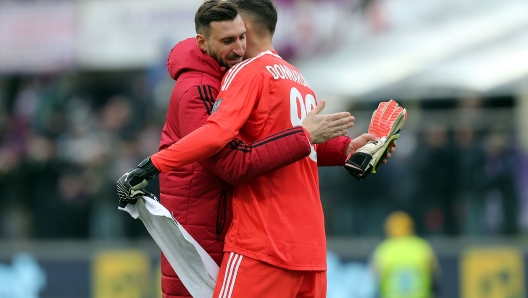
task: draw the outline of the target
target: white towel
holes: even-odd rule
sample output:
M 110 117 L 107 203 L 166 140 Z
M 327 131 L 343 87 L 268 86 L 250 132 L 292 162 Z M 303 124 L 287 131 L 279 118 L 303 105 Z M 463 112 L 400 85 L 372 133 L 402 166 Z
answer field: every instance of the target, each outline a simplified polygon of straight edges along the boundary
M 127 211 L 133 218 L 142 220 L 148 231 L 162 251 L 184 285 L 191 295 L 195 298 L 210 298 L 212 297 L 218 274 L 219 267 L 209 255 L 173 217 L 169 211 L 162 205 L 158 201 L 144 195 L 143 200 L 139 199 L 135 205 L 129 204 L 124 208 L 119 208 L 120 210 Z

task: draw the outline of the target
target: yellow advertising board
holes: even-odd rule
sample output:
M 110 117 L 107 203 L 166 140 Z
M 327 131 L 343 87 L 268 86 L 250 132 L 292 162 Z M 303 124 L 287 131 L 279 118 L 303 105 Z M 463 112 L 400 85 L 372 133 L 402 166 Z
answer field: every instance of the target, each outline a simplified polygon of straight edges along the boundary
M 143 298 L 152 296 L 152 284 L 150 260 L 146 254 L 141 251 L 131 250 L 113 250 L 109 251 L 104 251 L 97 253 L 94 257 L 92 264 L 92 297 L 97 298 Z
M 460 286 L 462 298 L 525 298 L 524 277 L 524 262 L 522 253 L 518 249 L 507 247 L 495 247 L 493 248 L 472 248 L 463 253 L 461 260 L 461 282 Z

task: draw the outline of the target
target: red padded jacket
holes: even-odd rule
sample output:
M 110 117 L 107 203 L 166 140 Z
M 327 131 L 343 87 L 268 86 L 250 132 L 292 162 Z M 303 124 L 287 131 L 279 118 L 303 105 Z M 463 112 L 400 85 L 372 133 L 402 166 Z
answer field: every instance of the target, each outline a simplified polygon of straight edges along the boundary
M 206 160 L 188 165 L 169 172 L 160 174 L 160 201 L 220 266 L 223 255 L 224 239 L 232 218 L 231 207 L 231 200 L 235 184 L 287 165 L 308 156 L 311 150 L 307 135 L 302 127 L 294 127 L 249 144 L 236 139 L 231 142 L 220 152 Z M 161 138 L 159 149 L 165 149 L 205 123 L 212 110 L 225 69 L 221 68 L 217 61 L 200 50 L 193 37 L 176 44 L 170 53 L 167 64 L 170 75 L 176 81 L 171 97 Z M 163 298 L 191 297 L 162 253 L 161 259 L 162 283 Z M 345 157 L 337 155 L 342 165 Z M 349 144 L 341 142 L 340 149 Z

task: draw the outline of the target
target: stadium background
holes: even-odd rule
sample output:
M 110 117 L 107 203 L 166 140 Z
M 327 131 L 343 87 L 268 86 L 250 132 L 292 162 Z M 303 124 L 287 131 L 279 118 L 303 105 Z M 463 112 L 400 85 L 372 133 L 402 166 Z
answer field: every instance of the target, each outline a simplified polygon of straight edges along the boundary
M 327 112 L 349 110 L 356 118 L 356 126 L 348 132 L 352 136 L 365 132 L 373 110 L 380 101 L 393 98 L 408 109 L 409 116 L 393 158 L 378 173 L 359 183 L 340 168 L 320 168 L 321 191 L 326 217 L 329 251 L 329 297 L 373 297 L 373 283 L 366 264 L 374 248 L 383 238 L 383 221 L 389 212 L 398 209 L 409 211 L 415 221 L 418 234 L 431 242 L 441 261 L 443 297 L 526 297 L 526 263 L 528 220 L 528 53 L 528 2 L 519 0 L 276 0 L 280 12 L 275 44 L 277 51 L 300 69 L 319 97 L 328 100 Z M 193 15 L 201 0 L 17 1 L 0 0 L 0 222 L 0 297 L 159 297 L 159 251 L 140 222 L 117 210 L 115 182 L 119 176 L 156 150 L 172 85 L 165 67 L 166 56 L 175 43 L 194 34 Z M 150 190 L 156 192 L 156 183 L 151 183 Z

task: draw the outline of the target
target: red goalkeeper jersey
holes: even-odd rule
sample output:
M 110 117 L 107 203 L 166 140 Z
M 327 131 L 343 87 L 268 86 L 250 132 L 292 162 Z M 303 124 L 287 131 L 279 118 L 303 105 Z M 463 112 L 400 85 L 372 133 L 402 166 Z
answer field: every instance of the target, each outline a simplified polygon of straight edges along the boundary
M 323 212 L 319 194 L 317 163 L 317 155 L 314 147 L 310 156 L 283 168 L 236 186 L 233 198 L 233 221 L 226 237 L 225 251 L 238 253 L 282 268 L 294 270 L 326 270 L 326 243 Z M 200 160 L 218 151 L 238 134 L 247 143 L 291 127 L 301 124 L 306 114 L 317 105 L 314 93 L 298 70 L 272 51 L 266 51 L 233 67 L 225 76 L 215 106 L 216 111 L 209 117 L 206 124 L 170 147 L 153 155 L 151 160 L 157 168 L 164 172 L 188 163 Z

